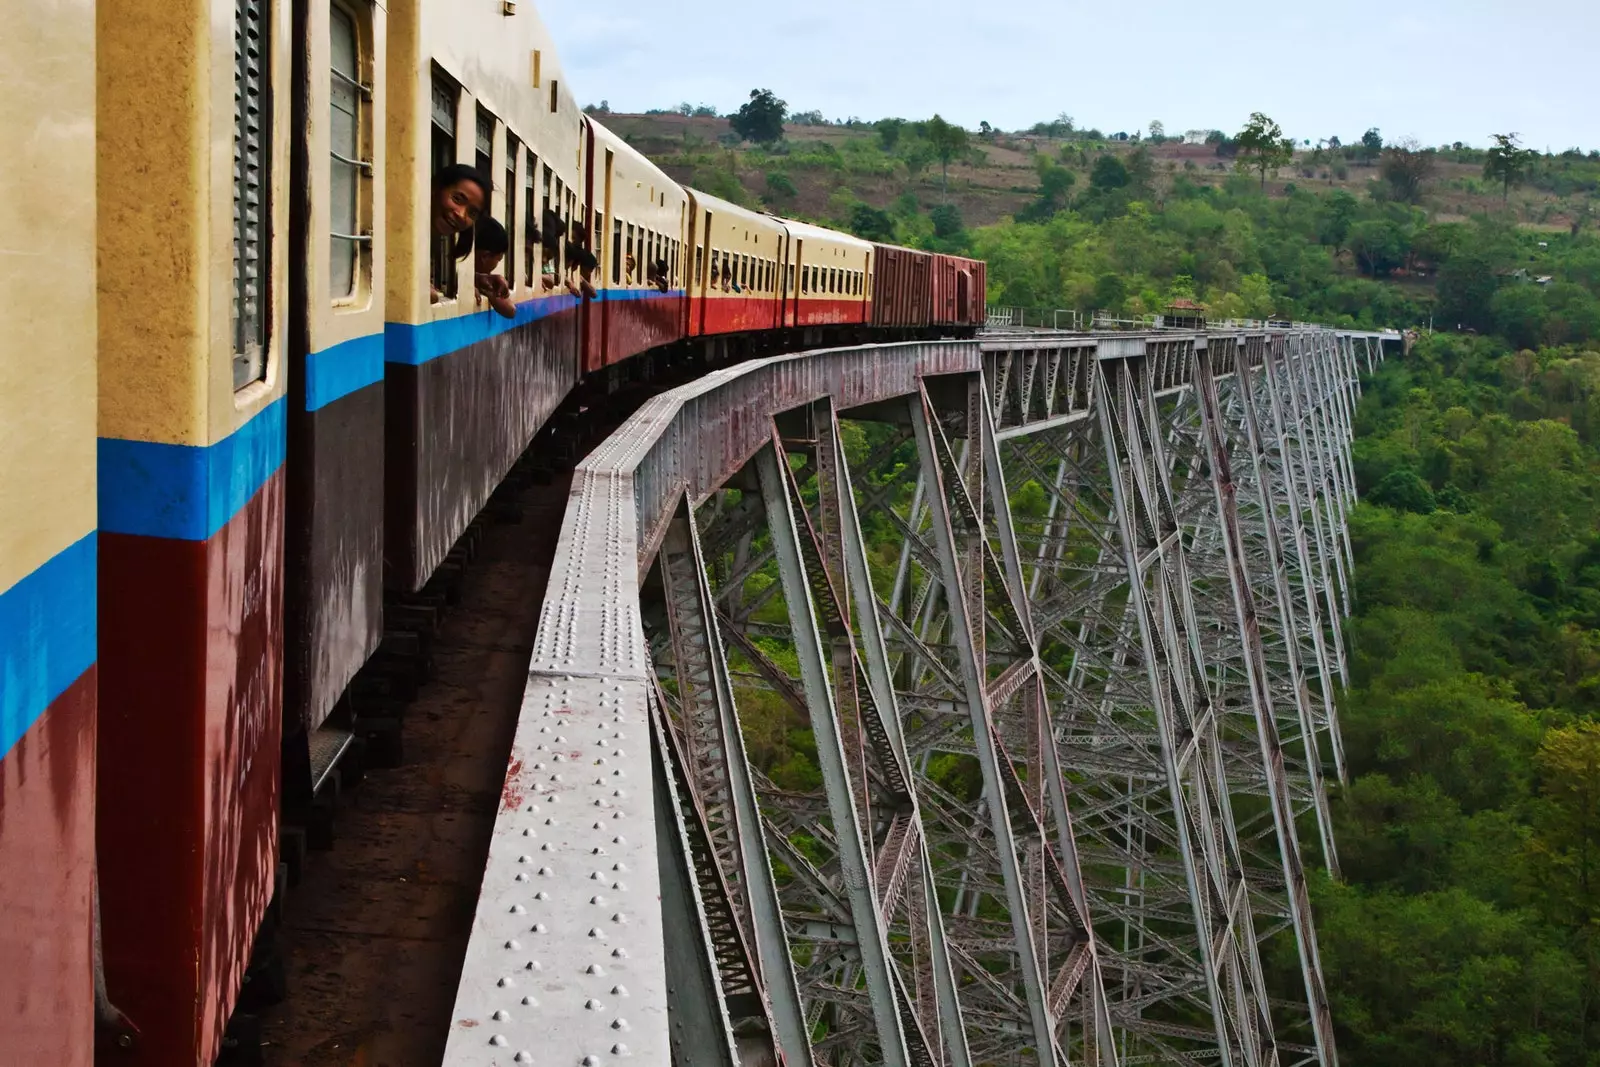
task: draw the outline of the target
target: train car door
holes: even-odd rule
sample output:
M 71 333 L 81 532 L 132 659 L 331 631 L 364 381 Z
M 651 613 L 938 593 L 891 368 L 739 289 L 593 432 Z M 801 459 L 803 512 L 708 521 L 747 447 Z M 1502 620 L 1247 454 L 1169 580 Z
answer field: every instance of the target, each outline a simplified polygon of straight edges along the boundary
M 698 334 L 705 335 L 708 307 L 711 296 L 708 275 L 704 272 L 710 268 L 697 263 L 697 271 L 700 275 L 699 284 L 701 291 L 701 299 L 699 305 L 699 315 Z M 705 217 L 704 232 L 705 258 L 708 262 L 716 254 L 712 245 L 712 230 L 714 213 L 707 211 Z
M 590 297 L 585 294 L 580 296 L 580 361 L 577 374 L 580 378 L 604 365 L 606 337 L 606 304 L 601 300 L 598 314 L 599 322 L 594 321 L 597 316 Z M 597 227 L 594 215 L 602 201 L 597 196 L 595 176 L 595 138 L 592 123 L 583 120 L 581 143 L 584 147 L 584 201 L 587 206 L 584 216 L 585 243 L 592 242 Z M 606 156 L 604 199 L 604 216 L 609 219 L 611 212 L 610 194 L 612 154 L 608 149 Z M 570 231 L 566 236 L 570 242 Z

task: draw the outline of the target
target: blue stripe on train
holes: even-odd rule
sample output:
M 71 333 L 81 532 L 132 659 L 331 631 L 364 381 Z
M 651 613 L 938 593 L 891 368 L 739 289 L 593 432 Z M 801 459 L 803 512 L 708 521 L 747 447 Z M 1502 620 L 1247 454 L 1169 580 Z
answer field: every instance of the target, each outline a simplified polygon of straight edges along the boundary
M 56 699 L 94 663 L 96 656 L 97 538 L 92 532 L 66 548 L 0 594 L 0 759 L 5 756 Z
M 373 334 L 346 341 L 307 356 L 305 382 L 305 411 L 315 411 L 343 397 L 381 381 L 384 375 L 385 353 L 385 338 L 383 334 Z
M 577 308 L 580 304 L 579 298 L 565 294 L 540 297 L 518 304 L 516 318 L 507 319 L 490 310 L 424 324 L 387 323 L 384 336 L 384 359 L 389 363 L 418 366 L 531 323 Z M 683 298 L 684 290 L 674 290 L 664 293 L 654 289 L 599 290 L 596 300 L 600 302 L 618 302 L 657 299 Z
M 104 438 L 98 442 L 100 529 L 106 532 L 193 541 L 209 540 L 240 511 L 283 464 L 285 456 L 286 401 L 280 397 L 226 439 L 206 447 Z

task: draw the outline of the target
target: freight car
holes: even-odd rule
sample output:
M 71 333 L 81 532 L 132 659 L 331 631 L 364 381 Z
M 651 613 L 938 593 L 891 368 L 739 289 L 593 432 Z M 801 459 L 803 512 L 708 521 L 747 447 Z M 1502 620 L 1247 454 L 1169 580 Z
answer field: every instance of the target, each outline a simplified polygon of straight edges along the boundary
M 261 930 L 285 887 L 284 826 L 315 823 L 318 791 L 342 758 L 399 759 L 392 719 L 368 713 L 352 681 L 414 613 L 427 610 L 429 581 L 535 435 L 574 391 L 644 376 L 666 358 L 712 363 L 802 346 L 973 333 L 983 322 L 983 264 L 879 244 L 748 209 L 680 185 L 580 109 L 532 6 L 476 0 L 132 0 L 116 4 L 17 5 L 0 49 L 12 106 L 0 124 L 0 186 L 10 244 L 0 262 L 0 806 L 0 1062 L 206 1067 L 217 1059 Z M 508 320 L 476 300 L 474 264 L 439 251 L 432 224 L 432 175 L 449 163 L 475 166 L 493 185 L 486 207 L 512 238 L 499 272 L 516 308 Z

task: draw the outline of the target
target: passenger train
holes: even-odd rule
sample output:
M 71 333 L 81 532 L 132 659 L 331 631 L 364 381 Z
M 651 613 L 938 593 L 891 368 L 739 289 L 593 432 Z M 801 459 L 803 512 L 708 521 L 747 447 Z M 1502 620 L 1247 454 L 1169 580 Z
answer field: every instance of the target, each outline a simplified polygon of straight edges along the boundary
M 984 317 L 984 264 L 879 244 L 741 207 L 678 184 L 580 108 L 539 18 L 527 0 L 71 0 L 17 3 L 1 36 L 0 210 L 0 632 L 0 1064 L 208 1066 L 215 1062 L 264 916 L 282 888 L 282 818 L 308 806 L 329 764 L 367 725 L 351 718 L 346 693 L 408 597 L 423 589 L 537 432 L 575 388 L 646 375 L 663 352 L 721 361 L 785 347 L 972 334 Z M 477 304 L 471 262 L 431 254 L 430 175 L 449 163 L 471 163 L 493 180 L 490 210 L 512 237 L 501 271 L 517 308 L 511 320 Z

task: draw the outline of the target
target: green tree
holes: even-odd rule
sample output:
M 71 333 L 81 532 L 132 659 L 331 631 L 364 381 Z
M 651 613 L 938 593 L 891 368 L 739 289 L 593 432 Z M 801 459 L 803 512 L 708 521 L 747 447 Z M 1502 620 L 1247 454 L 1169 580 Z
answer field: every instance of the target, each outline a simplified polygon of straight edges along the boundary
M 1362 136 L 1359 150 L 1363 161 L 1369 165 L 1378 158 L 1384 148 L 1384 142 L 1380 132 L 1377 128 L 1369 128 Z
M 940 160 L 942 167 L 942 194 L 947 200 L 948 192 L 948 167 L 951 162 L 966 152 L 969 141 L 968 133 L 964 128 L 947 122 L 936 113 L 927 124 L 925 136 L 936 157 Z
M 769 89 L 752 90 L 749 100 L 730 119 L 731 128 L 744 140 L 763 145 L 776 144 L 784 139 L 784 122 L 788 112 L 786 102 L 780 99 Z
M 1149 125 L 1149 139 L 1157 144 L 1161 144 L 1165 139 L 1165 129 L 1164 124 L 1159 120 L 1152 120 Z
M 930 219 L 933 224 L 935 237 L 943 239 L 951 239 L 959 237 L 966 232 L 960 211 L 955 205 L 941 204 L 930 210 Z
M 881 146 L 885 152 L 893 152 L 899 143 L 901 135 L 906 125 L 904 119 L 892 118 L 886 118 L 880 120 L 873 125 L 879 136 Z
M 885 210 L 874 208 L 864 203 L 859 203 L 851 210 L 850 227 L 854 234 L 866 240 L 885 242 L 892 242 L 895 238 L 895 225 L 893 217 Z
M 1492 135 L 1493 144 L 1487 151 L 1484 166 L 1484 179 L 1502 183 L 1503 202 L 1508 201 L 1510 187 L 1522 183 L 1530 166 L 1538 157 L 1538 152 L 1520 147 L 1518 134 L 1514 133 Z
M 1246 125 L 1234 139 L 1238 146 L 1239 152 L 1250 160 L 1250 168 L 1259 171 L 1262 189 L 1268 175 L 1293 159 L 1293 142 L 1285 138 L 1279 125 L 1263 113 L 1255 111 Z

